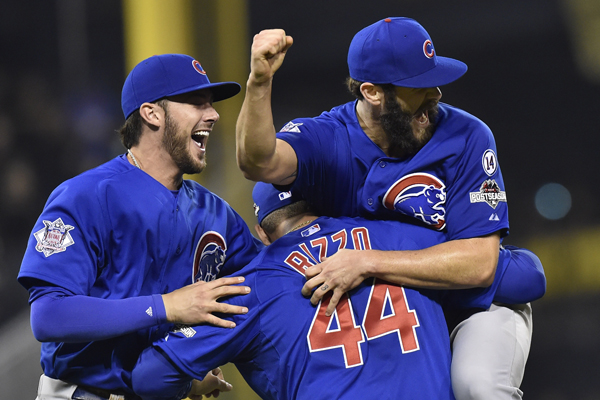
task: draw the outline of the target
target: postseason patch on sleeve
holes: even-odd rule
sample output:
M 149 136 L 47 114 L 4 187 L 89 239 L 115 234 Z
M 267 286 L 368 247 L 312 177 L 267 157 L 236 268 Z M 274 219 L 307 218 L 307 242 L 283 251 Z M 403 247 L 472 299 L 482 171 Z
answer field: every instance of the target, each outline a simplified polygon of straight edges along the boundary
M 56 253 L 64 252 L 66 248 L 75 243 L 69 232 L 75 228 L 73 226 L 64 224 L 61 218 L 59 218 L 52 222 L 45 220 L 43 221 L 44 227 L 33 234 L 37 241 L 36 250 L 42 253 L 47 257 Z
M 495 180 L 491 179 L 486 179 L 481 185 L 478 192 L 470 192 L 470 203 L 477 203 L 484 202 L 494 209 L 497 207 L 500 202 L 507 202 L 506 192 L 501 190 L 498 184 Z

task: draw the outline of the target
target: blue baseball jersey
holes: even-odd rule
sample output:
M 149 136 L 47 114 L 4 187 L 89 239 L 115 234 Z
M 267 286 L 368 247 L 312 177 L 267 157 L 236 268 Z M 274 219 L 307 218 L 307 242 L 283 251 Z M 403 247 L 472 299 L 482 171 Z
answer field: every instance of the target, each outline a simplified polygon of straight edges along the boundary
M 415 155 L 403 158 L 390 158 L 366 135 L 360 126 L 355 110 L 356 102 L 350 102 L 314 118 L 296 119 L 285 125 L 277 137 L 289 143 L 295 151 L 298 159 L 298 174 L 291 188 L 302 194 L 320 215 L 336 216 L 360 216 L 379 219 L 395 219 L 425 225 L 435 229 L 448 231 L 448 240 L 476 237 L 499 231 L 504 235 L 508 232 L 508 213 L 505 188 L 497 158 L 495 140 L 489 128 L 477 118 L 461 110 L 443 103 L 439 103 L 439 113 L 436 130 L 429 142 Z
M 450 352 L 448 331 L 440 304 L 447 292 L 404 288 L 376 279 L 368 279 L 358 287 L 344 295 L 331 318 L 325 315 L 329 296 L 316 307 L 300 294 L 305 281 L 304 270 L 341 249 L 415 250 L 445 241 L 445 233 L 418 226 L 392 221 L 320 217 L 306 228 L 289 233 L 266 248 L 248 267 L 241 271 L 252 290 L 250 294 L 231 298 L 226 302 L 249 307 L 246 315 L 226 316 L 238 324 L 233 330 L 209 326 L 180 327 L 142 353 L 133 374 L 134 389 L 145 399 L 172 398 L 182 394 L 190 377 L 202 379 L 211 368 L 233 361 L 250 386 L 264 399 L 312 399 L 316 398 L 349 399 L 370 398 L 453 399 L 450 380 Z
M 179 191 L 171 191 L 143 171 L 131 165 L 123 155 L 63 183 L 53 191 L 35 225 L 24 256 L 18 279 L 27 289 L 33 286 L 60 286 L 73 294 L 108 299 L 118 299 L 167 293 L 201 279 L 206 281 L 234 273 L 250 262 L 264 246 L 253 237 L 242 218 L 224 201 L 195 182 L 184 180 Z M 131 393 L 131 370 L 142 349 L 150 344 L 157 327 L 114 338 L 88 343 L 42 343 L 41 363 L 46 376 L 77 384 L 107 389 L 118 389 Z M 153 309 L 139 310 L 152 317 Z

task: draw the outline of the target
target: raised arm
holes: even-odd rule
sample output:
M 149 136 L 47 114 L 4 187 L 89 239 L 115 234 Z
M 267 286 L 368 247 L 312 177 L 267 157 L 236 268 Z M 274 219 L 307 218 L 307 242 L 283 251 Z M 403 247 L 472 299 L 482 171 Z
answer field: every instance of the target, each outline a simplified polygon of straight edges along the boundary
M 280 29 L 262 31 L 254 37 L 251 52 L 251 70 L 247 84 L 245 98 L 236 124 L 236 151 L 238 165 L 247 179 L 272 183 L 287 184 L 293 182 L 297 167 L 297 160 L 295 152 L 290 145 L 283 141 L 276 139 L 276 131 L 274 125 L 271 104 L 272 82 L 275 73 L 281 65 L 288 49 L 293 44 L 293 39 Z
M 321 263 L 307 269 L 305 273 L 308 280 L 301 291 L 306 297 L 312 294 L 311 302 L 316 305 L 328 291 L 334 291 L 327 312 L 331 314 L 342 295 L 360 284 L 365 278 L 374 277 L 405 286 L 436 289 L 458 289 L 489 286 L 493 281 L 498 260 L 500 236 L 497 232 L 490 235 L 482 237 L 449 241 L 422 250 L 406 251 L 354 250 L 343 249 Z

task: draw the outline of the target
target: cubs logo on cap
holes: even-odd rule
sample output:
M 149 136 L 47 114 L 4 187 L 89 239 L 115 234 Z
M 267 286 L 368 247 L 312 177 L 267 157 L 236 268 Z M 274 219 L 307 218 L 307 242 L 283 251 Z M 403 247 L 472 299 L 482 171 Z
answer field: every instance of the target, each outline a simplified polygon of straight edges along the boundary
M 126 119 L 145 102 L 152 102 L 170 96 L 192 92 L 203 89 L 210 89 L 213 95 L 213 102 L 221 101 L 236 95 L 241 91 L 241 86 L 235 82 L 225 82 L 211 83 L 205 71 L 199 62 L 188 55 L 178 54 L 164 54 L 150 57 L 136 65 L 127 77 L 123 87 L 121 100 L 123 113 Z
M 419 23 L 412 19 L 401 17 L 394 17 L 381 20 L 359 31 L 354 37 L 351 43 L 348 54 L 348 64 L 350 76 L 357 81 L 378 84 L 392 84 L 398 86 L 414 88 L 425 88 L 441 86 L 450 83 L 459 78 L 467 71 L 467 65 L 460 61 L 437 55 L 432 40 L 427 32 Z

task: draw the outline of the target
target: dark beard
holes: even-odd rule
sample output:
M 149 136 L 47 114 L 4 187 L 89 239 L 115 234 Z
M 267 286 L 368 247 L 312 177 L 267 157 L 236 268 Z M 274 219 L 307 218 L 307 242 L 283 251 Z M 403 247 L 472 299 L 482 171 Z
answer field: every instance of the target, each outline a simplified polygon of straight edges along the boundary
M 179 137 L 177 134 L 177 127 L 165 109 L 165 128 L 162 143 L 166 150 L 180 170 L 185 174 L 195 174 L 199 173 L 203 170 L 205 165 L 193 159 L 188 150 L 188 138 L 184 137 L 185 136 Z
M 385 90 L 385 113 L 380 116 L 380 123 L 387 137 L 390 146 L 388 152 L 389 155 L 397 158 L 414 155 L 427 143 L 433 134 L 438 113 L 437 105 L 428 109 L 428 115 L 431 125 L 427 128 L 424 139 L 415 137 L 411 124 L 413 119 L 413 115 L 402 110 L 400 105 L 396 99 L 394 90 Z

